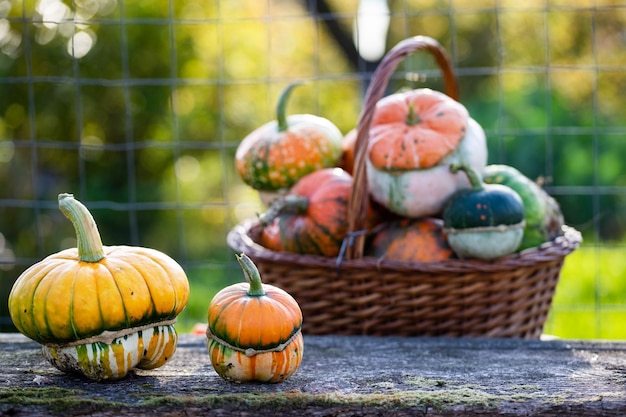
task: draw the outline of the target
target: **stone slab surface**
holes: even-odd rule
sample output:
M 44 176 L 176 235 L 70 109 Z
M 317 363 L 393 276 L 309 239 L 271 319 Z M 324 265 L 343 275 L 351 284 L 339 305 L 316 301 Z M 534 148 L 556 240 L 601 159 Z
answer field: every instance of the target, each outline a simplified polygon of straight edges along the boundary
M 156 370 L 134 372 L 121 381 L 100 383 L 59 372 L 43 359 L 39 345 L 18 334 L 0 334 L 0 416 L 79 415 L 111 416 L 136 415 L 184 416 L 188 415 L 225 416 L 461 416 L 523 415 L 568 416 L 626 416 L 626 342 L 541 341 L 537 340 L 427 338 L 339 336 L 305 336 L 305 350 L 302 365 L 292 377 L 279 384 L 240 384 L 224 381 L 214 371 L 209 361 L 204 336 L 181 335 L 177 351 L 170 363 Z

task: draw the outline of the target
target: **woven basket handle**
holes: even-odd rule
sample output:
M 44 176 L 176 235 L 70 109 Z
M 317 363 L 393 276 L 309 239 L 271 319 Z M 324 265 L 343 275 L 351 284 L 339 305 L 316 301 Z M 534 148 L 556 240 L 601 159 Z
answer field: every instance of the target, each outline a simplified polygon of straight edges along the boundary
M 357 134 L 353 172 L 354 179 L 348 213 L 348 232 L 346 236 L 347 242 L 345 253 L 347 259 L 362 259 L 365 239 L 364 230 L 369 200 L 369 195 L 365 164 L 367 153 L 369 133 L 376 104 L 384 95 L 389 80 L 399 64 L 405 57 L 414 52 L 424 50 L 432 54 L 443 75 L 446 95 L 458 101 L 458 87 L 457 80 L 446 52 L 436 40 L 425 36 L 416 36 L 401 41 L 385 55 L 374 73 L 364 100 L 364 106 L 357 125 Z

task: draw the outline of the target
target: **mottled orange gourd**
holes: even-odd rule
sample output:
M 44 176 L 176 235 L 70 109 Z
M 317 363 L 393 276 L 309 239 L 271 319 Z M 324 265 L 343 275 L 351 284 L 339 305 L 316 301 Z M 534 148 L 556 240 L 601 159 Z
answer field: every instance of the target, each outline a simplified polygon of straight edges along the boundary
M 455 255 L 448 243 L 443 228 L 443 220 L 435 218 L 426 217 L 415 219 L 401 219 L 381 224 L 367 243 L 364 255 L 391 260 L 410 262 L 435 262 L 453 258 Z
M 316 171 L 304 177 L 293 186 L 288 195 L 276 201 L 265 214 L 261 216 L 261 221 L 264 225 L 260 240 L 260 244 L 271 250 L 323 255 L 324 256 L 337 256 L 347 230 L 347 212 L 353 179 L 348 173 L 339 168 L 329 168 Z
M 288 86 L 284 89 L 278 101 L 276 119 L 265 124 L 248 134 L 238 146 L 235 157 L 236 168 L 243 181 L 256 190 L 269 192 L 289 189 L 297 181 L 305 175 L 316 170 L 335 166 L 341 155 L 341 141 L 342 135 L 338 128 L 328 119 L 310 114 L 297 114 L 286 116 L 286 107 L 288 98 L 293 88 L 299 84 L 295 83 Z

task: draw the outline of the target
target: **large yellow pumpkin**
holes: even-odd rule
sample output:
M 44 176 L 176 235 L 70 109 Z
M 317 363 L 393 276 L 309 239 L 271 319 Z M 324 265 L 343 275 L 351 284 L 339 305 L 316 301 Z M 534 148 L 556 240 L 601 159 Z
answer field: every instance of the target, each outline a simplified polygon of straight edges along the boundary
M 255 381 L 262 382 L 281 382 L 293 374 L 297 369 L 302 361 L 304 346 L 301 330 L 302 322 L 302 315 L 299 305 L 287 292 L 274 286 L 262 283 L 258 270 L 250 258 L 243 254 L 237 256 L 247 282 L 232 285 L 223 289 L 214 296 L 208 309 L 207 346 L 213 367 L 220 376 L 228 380 L 239 382 Z
M 151 369 L 162 365 L 170 359 L 176 348 L 177 336 L 174 325 L 177 316 L 186 305 L 189 295 L 188 280 L 181 266 L 170 257 L 154 249 L 126 246 L 103 247 L 96 224 L 86 207 L 69 194 L 60 194 L 59 208 L 75 227 L 77 238 L 77 248 L 68 249 L 49 256 L 26 270 L 16 281 L 9 296 L 9 309 L 11 317 L 18 330 L 28 337 L 42 344 L 44 356 L 56 367 L 63 371 L 82 373 L 89 378 L 97 380 L 122 378 L 133 368 Z

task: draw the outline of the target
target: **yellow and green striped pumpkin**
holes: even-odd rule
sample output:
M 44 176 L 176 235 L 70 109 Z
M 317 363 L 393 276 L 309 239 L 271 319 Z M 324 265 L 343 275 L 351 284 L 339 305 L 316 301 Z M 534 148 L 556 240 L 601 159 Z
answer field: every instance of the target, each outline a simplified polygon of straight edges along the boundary
M 77 248 L 67 249 L 47 257 L 24 271 L 14 284 L 9 297 L 9 311 L 14 324 L 21 333 L 43 345 L 44 356 L 56 367 L 65 372 L 74 371 L 96 380 L 123 378 L 132 368 L 151 369 L 162 365 L 172 357 L 178 341 L 174 325 L 177 316 L 186 305 L 189 295 L 189 285 L 185 272 L 179 264 L 164 253 L 149 248 L 126 246 L 103 247 L 95 221 L 85 206 L 68 194 L 60 194 L 58 207 L 73 224 L 77 234 Z
M 298 368 L 303 358 L 304 344 L 301 330 L 302 322 L 302 313 L 298 304 L 287 292 L 274 286 L 262 283 L 257 267 L 244 253 L 236 256 L 243 269 L 247 283 L 234 284 L 223 289 L 215 295 L 208 308 L 207 346 L 212 365 L 218 374 L 225 379 L 237 382 L 280 382 L 291 376 Z

